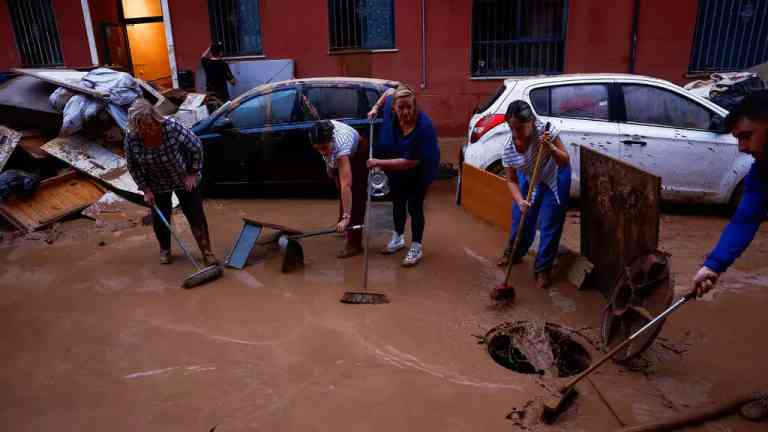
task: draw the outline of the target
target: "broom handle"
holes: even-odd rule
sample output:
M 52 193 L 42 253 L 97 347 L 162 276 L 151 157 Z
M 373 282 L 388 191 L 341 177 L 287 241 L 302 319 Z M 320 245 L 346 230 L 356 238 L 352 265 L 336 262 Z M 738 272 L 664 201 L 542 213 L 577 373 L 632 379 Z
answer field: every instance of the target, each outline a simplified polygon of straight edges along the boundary
M 368 279 L 369 253 L 370 245 L 370 225 L 371 203 L 371 189 L 370 180 L 371 168 L 368 169 L 367 184 L 366 186 L 367 190 L 367 198 L 363 232 L 365 239 L 364 257 L 363 278 L 363 291 L 367 293 Z M 373 158 L 374 122 L 372 118 L 369 122 L 369 160 Z
M 528 210 L 521 210 L 521 215 L 520 222 L 515 233 L 511 252 L 511 256 L 507 268 L 505 279 L 505 286 L 508 286 L 511 275 L 514 258 L 520 239 L 520 232 L 523 228 Z M 544 146 L 540 146 L 538 151 L 527 194 L 526 200 L 530 203 L 535 188 L 538 182 L 541 161 L 545 150 Z M 550 127 L 549 121 L 546 126 L 546 131 L 549 131 Z
M 292 235 L 286 237 L 291 240 L 306 238 L 315 236 L 319 236 L 326 235 L 339 232 L 334 228 L 329 228 L 325 229 L 306 232 L 302 234 Z M 355 225 L 348 228 L 344 232 L 348 231 L 361 230 L 363 227 L 363 225 Z
M 187 257 L 191 261 L 198 271 L 202 269 L 195 260 L 190 252 L 179 238 L 169 222 L 168 221 L 157 206 L 157 204 L 153 205 L 155 211 L 166 226 L 179 246 L 183 251 Z
M 560 389 L 560 393 L 565 393 L 600 366 L 610 359 L 619 351 L 628 345 L 631 341 L 671 313 L 691 299 L 695 297 L 695 293 L 690 293 L 680 299 L 655 318 L 633 334 L 631 336 L 614 348 L 589 368 L 577 376 L 565 386 Z

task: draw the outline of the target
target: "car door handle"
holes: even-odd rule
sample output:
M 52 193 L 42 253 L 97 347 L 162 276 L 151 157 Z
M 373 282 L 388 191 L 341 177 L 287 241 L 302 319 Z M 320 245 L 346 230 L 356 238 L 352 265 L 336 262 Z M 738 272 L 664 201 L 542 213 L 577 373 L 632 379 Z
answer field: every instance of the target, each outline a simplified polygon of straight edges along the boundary
M 646 146 L 648 142 L 636 140 L 622 140 L 621 142 L 626 145 L 635 145 Z

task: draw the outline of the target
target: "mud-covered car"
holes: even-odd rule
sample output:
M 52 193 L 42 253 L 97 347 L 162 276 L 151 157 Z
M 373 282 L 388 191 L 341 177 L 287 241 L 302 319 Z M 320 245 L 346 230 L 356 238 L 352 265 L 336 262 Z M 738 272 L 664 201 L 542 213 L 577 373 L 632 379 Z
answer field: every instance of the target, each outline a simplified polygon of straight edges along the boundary
M 249 192 L 310 194 L 319 193 L 333 193 L 335 185 L 328 175 L 322 158 L 309 142 L 308 131 L 318 114 L 321 119 L 333 119 L 352 125 L 363 137 L 368 137 L 369 123 L 365 114 L 386 89 L 397 86 L 398 82 L 364 78 L 330 77 L 292 80 L 257 87 L 222 106 L 207 119 L 196 124 L 192 129 L 202 140 L 204 152 L 203 188 L 209 192 Z M 304 101 L 308 101 L 316 113 L 310 112 Z

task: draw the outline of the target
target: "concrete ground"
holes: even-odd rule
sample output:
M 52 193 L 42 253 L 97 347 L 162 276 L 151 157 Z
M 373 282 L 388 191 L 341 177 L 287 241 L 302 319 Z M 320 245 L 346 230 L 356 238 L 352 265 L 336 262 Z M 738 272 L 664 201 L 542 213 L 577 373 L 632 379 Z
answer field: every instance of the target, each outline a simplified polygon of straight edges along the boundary
M 490 307 L 487 292 L 503 275 L 493 264 L 506 235 L 453 205 L 452 183 L 439 181 L 429 196 L 424 263 L 407 270 L 398 265 L 402 256 L 371 256 L 370 289 L 390 296 L 390 305 L 346 305 L 338 302 L 344 292 L 361 288 L 361 257 L 340 261 L 333 258 L 343 239 L 335 236 L 303 240 L 307 267 L 286 275 L 279 273 L 280 256 L 274 248 L 260 249 L 244 271 L 227 269 L 222 279 L 192 290 L 179 289 L 179 283 L 193 268 L 177 254 L 173 266 L 158 265 L 156 242 L 150 228 L 135 223 L 145 211 L 137 209 L 105 214 L 99 222 L 80 220 L 64 223 L 57 232 L 7 242 L 0 249 L 0 422 L 12 431 L 218 431 L 399 431 L 414 430 L 465 431 L 506 430 L 549 431 L 614 431 L 620 424 L 588 383 L 581 383 L 578 403 L 553 427 L 536 424 L 538 403 L 566 380 L 514 373 L 494 363 L 477 337 L 500 323 L 521 320 L 549 321 L 580 331 L 594 359 L 599 353 L 587 341 L 597 342 L 603 298 L 597 291 L 579 291 L 563 280 L 547 291 L 534 289 L 529 259 L 514 272 L 520 301 L 512 308 Z M 607 364 L 592 379 L 624 424 L 654 420 L 768 384 L 764 366 L 768 353 L 763 334 L 768 296 L 768 236 L 763 228 L 749 251 L 725 277 L 717 299 L 688 304 L 667 322 L 660 338 L 647 355 L 640 371 Z M 206 209 L 217 254 L 224 258 L 236 237 L 243 216 L 306 229 L 331 225 L 338 204 L 330 200 L 250 200 L 208 200 Z M 661 247 L 672 254 L 678 292 L 683 290 L 726 221 L 722 216 L 664 215 Z M 749 431 L 757 427 L 733 415 L 690 431 Z M 382 203 L 376 207 L 376 249 L 386 243 L 387 207 Z M 578 251 L 578 213 L 569 215 L 564 244 Z M 183 216 L 175 217 L 186 241 L 192 240 Z M 514 408 L 527 412 L 522 421 L 505 419 Z

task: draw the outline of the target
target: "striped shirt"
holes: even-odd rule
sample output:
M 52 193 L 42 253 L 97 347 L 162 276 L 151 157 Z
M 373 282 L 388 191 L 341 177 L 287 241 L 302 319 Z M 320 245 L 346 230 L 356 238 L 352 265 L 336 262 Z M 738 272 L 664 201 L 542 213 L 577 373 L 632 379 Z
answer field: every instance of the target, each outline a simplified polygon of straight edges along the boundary
M 334 127 L 332 146 L 329 156 L 322 155 L 329 169 L 337 169 L 337 158 L 344 156 L 351 157 L 356 153 L 360 139 L 359 133 L 352 127 L 344 123 L 333 120 L 330 120 Z
M 508 139 L 504 146 L 502 156 L 502 163 L 504 167 L 510 167 L 515 168 L 518 172 L 522 172 L 526 179 L 530 181 L 540 146 L 537 139 L 545 132 L 545 124 L 537 119 L 535 125 L 534 130 L 530 138 L 528 147 L 524 152 L 520 153 L 515 146 L 514 131 L 510 129 L 510 134 Z M 547 185 L 554 194 L 558 203 L 560 203 L 557 185 L 557 166 L 555 162 L 549 154 L 545 154 L 539 169 L 539 183 L 543 183 Z M 549 132 L 552 140 L 556 139 L 560 132 L 551 124 Z M 538 189 L 538 185 L 536 185 L 531 202 L 535 201 Z M 527 191 L 522 191 L 524 197 Z

